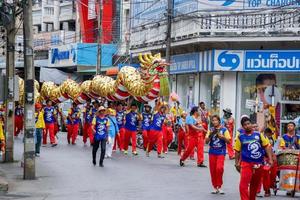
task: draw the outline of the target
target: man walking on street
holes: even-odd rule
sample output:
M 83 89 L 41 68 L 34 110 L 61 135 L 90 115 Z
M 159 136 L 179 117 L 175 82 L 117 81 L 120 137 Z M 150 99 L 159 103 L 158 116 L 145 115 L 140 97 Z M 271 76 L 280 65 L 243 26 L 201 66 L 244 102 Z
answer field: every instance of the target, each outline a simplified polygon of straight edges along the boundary
M 99 164 L 100 167 L 104 167 L 103 162 L 105 157 L 107 138 L 108 140 L 108 132 L 109 122 L 108 118 L 105 117 L 105 108 L 102 106 L 100 106 L 99 110 L 96 116 L 93 120 L 93 124 L 94 140 L 92 154 L 93 162 L 92 160 L 94 167 L 96 164 L 96 155 L 100 145 L 101 149 L 101 152 Z
M 239 187 L 241 200 L 255 200 L 259 185 L 260 185 L 262 173 L 263 171 L 262 167 L 265 151 L 268 158 L 268 162 L 271 167 L 273 165 L 272 152 L 271 147 L 269 141 L 264 134 L 254 131 L 253 130 L 252 124 L 250 119 L 244 116 L 241 121 L 242 129 L 240 130 L 240 134 L 236 136 L 234 148 L 236 152 L 235 163 L 236 170 L 240 173 L 240 185 Z

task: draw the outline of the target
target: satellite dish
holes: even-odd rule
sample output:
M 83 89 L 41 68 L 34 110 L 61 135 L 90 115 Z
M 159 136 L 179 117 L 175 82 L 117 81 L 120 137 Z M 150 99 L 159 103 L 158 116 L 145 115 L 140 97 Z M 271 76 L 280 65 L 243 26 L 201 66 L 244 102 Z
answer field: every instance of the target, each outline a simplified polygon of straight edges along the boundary
M 274 86 L 268 86 L 265 90 L 264 94 L 265 98 L 265 100 L 266 100 L 268 104 L 272 105 L 272 96 L 274 96 L 274 104 L 275 106 L 280 102 L 281 98 L 281 94 L 279 90 L 276 86 L 272 87 Z M 273 89 L 274 87 L 274 91 Z

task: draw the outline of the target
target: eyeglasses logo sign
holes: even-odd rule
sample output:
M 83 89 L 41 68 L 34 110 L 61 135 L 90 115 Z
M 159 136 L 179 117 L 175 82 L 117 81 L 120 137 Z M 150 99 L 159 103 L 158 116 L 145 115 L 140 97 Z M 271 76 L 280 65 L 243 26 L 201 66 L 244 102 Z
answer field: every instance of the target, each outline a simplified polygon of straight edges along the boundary
M 231 53 L 227 52 L 229 51 L 225 51 L 221 53 L 218 57 L 218 65 L 223 68 L 230 68 L 230 70 L 234 70 L 238 68 L 240 64 L 240 59 L 239 55 Z

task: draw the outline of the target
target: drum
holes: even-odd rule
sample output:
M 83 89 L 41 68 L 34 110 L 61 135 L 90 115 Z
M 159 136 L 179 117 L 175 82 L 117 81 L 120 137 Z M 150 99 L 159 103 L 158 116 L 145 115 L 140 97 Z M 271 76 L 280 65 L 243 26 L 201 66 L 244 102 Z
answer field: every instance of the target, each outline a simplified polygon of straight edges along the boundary
M 298 159 L 300 155 L 300 150 L 296 150 L 290 149 L 292 150 L 284 150 L 278 153 L 277 158 L 277 162 L 278 168 L 279 170 L 284 169 L 291 170 L 295 170 L 297 169 Z
M 280 174 L 279 185 L 280 190 L 288 191 L 292 192 L 300 192 L 300 173 L 299 169 L 297 174 L 296 170 L 292 170 L 282 169 L 284 170 L 280 170 Z M 297 179 L 296 177 L 297 175 Z M 295 180 L 296 179 L 298 180 Z
M 279 169 L 280 171 L 280 177 L 279 186 L 280 190 L 282 190 L 289 191 L 294 193 L 300 191 L 300 166 L 299 168 L 300 151 L 298 150 L 284 150 L 280 152 L 279 152 L 277 156 L 278 171 Z

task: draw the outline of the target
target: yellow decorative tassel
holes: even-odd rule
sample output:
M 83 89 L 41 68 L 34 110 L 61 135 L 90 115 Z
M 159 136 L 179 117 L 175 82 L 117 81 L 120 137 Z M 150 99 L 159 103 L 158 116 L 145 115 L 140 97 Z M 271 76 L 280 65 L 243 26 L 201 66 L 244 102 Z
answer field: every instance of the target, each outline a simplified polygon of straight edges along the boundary
M 163 75 L 165 76 L 160 76 L 160 96 L 165 97 L 169 96 L 170 94 L 170 89 L 169 80 L 167 75 Z

